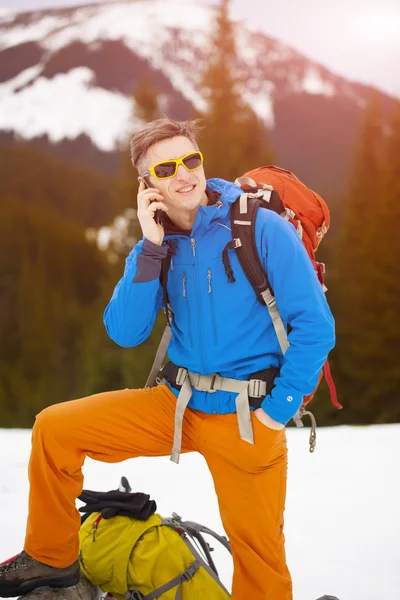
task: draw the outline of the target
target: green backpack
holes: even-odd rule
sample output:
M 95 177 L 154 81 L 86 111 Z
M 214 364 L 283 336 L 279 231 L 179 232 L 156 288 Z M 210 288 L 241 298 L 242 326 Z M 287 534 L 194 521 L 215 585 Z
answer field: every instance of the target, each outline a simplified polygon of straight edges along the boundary
M 169 518 L 163 518 L 158 514 L 154 514 L 144 522 L 128 516 L 117 515 L 106 519 L 99 513 L 94 512 L 85 519 L 80 528 L 80 564 L 82 572 L 90 582 L 120 600 L 189 600 L 203 598 L 211 600 L 227 600 L 231 596 L 218 577 L 218 573 L 211 555 L 211 549 L 202 535 L 204 533 L 213 536 L 231 553 L 229 541 L 211 530 L 194 522 L 184 521 L 175 513 Z

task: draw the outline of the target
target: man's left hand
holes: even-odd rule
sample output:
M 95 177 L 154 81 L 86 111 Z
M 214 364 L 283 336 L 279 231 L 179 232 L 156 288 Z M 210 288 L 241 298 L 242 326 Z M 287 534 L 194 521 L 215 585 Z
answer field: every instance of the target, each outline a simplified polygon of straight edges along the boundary
M 269 429 L 279 430 L 284 429 L 285 425 L 274 420 L 270 417 L 267 414 L 262 408 L 259 408 L 254 411 L 256 418 L 264 424 L 265 426 L 271 428 Z

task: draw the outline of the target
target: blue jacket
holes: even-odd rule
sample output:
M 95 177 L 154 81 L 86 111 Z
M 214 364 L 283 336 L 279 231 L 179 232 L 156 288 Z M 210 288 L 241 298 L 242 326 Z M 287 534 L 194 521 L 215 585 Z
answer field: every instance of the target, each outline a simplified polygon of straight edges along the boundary
M 183 233 L 166 234 L 164 240 L 176 239 L 176 251 L 168 277 L 168 293 L 173 315 L 171 341 L 168 348 L 168 358 L 176 364 L 203 375 L 216 373 L 229 378 L 246 379 L 250 374 L 269 367 L 282 367 L 273 392 L 263 400 L 262 407 L 272 419 L 285 424 L 295 415 L 304 397 L 314 390 L 322 367 L 335 342 L 333 318 L 320 284 L 306 251 L 294 227 L 272 211 L 259 209 L 256 220 L 256 246 L 274 292 L 280 314 L 285 325 L 290 324 L 289 348 L 283 357 L 267 308 L 259 302 L 239 263 L 234 249 L 228 252 L 236 281 L 229 284 L 222 260 L 222 250 L 232 238 L 230 227 L 230 207 L 240 194 L 240 189 L 234 184 L 218 179 L 212 179 L 207 182 L 208 189 L 221 194 L 216 204 L 199 207 L 190 236 Z M 143 239 L 135 245 L 127 259 L 124 275 L 117 285 L 104 315 L 104 323 L 109 336 L 118 344 L 125 347 L 137 346 L 149 337 L 163 302 L 162 289 L 159 280 L 162 259 L 167 253 L 167 248 Z M 189 406 L 202 412 L 223 414 L 235 412 L 235 393 L 220 391 L 211 393 L 194 390 Z M 179 393 L 169 386 L 173 393 Z

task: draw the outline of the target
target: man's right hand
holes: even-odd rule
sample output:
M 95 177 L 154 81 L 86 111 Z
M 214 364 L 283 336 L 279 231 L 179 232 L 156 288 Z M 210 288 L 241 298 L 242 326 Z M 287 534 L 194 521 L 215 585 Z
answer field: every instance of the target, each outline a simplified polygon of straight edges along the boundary
M 169 211 L 167 206 L 163 201 L 163 197 L 157 188 L 147 188 L 142 180 L 139 186 L 139 190 L 137 198 L 137 202 L 138 210 L 137 215 L 142 231 L 144 237 L 150 241 L 160 246 L 161 246 L 164 236 L 164 229 L 162 224 L 157 224 L 155 220 L 155 214 L 156 210 Z

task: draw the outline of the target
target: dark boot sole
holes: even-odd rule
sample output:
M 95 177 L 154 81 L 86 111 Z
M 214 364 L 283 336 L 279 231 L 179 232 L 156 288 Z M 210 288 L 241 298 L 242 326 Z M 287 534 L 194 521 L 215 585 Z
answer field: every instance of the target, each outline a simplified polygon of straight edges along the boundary
M 80 578 L 80 573 L 76 574 L 67 576 L 69 577 L 50 578 L 38 580 L 33 580 L 22 583 L 15 587 L 4 590 L 0 590 L 0 597 L 5 598 L 16 597 L 20 595 L 29 593 L 40 587 L 65 588 L 77 585 Z

